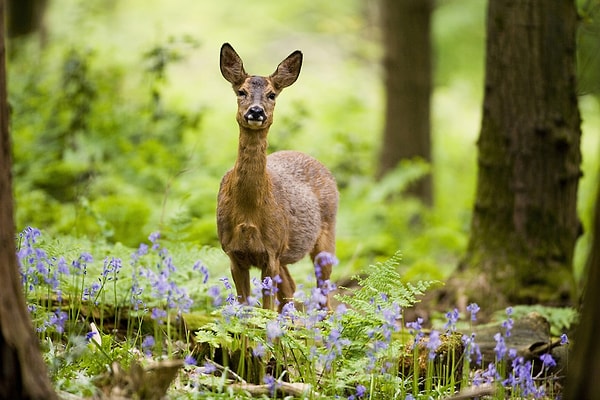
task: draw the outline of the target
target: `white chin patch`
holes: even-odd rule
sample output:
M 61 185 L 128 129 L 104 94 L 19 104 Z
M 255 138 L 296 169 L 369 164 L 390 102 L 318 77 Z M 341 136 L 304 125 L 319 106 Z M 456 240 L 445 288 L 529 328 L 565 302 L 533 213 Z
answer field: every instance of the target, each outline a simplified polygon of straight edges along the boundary
M 261 120 L 256 120 L 251 119 L 247 120 L 248 125 L 254 127 L 258 127 L 262 125 L 263 123 L 263 121 Z

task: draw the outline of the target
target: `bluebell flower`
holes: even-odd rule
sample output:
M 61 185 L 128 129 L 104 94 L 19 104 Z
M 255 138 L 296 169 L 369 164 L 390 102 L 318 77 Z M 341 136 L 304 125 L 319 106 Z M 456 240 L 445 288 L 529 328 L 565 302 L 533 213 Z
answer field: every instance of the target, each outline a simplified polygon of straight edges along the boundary
M 69 275 L 70 274 L 70 270 L 64 257 L 60 257 L 58 260 L 57 265 L 57 271 L 61 274 L 65 275 Z
M 165 310 L 155 307 L 154 309 L 153 307 L 151 314 L 151 318 L 161 323 L 163 322 L 163 319 L 167 317 L 167 313 Z
M 320 291 L 321 289 L 323 295 L 326 296 L 331 293 L 337 289 L 337 287 L 335 283 L 329 280 L 325 280 L 320 283 Z
M 218 285 L 212 285 L 208 290 L 207 292 L 208 296 L 212 298 L 213 300 L 213 306 L 217 307 L 221 305 L 222 304 L 221 291 Z
M 190 365 L 192 366 L 197 364 L 197 362 L 195 358 L 191 355 L 189 354 L 184 358 L 184 362 L 186 365 Z
M 142 292 L 143 294 L 143 289 L 139 284 L 138 280 L 134 280 L 130 292 L 131 293 L 130 298 L 130 303 L 135 311 L 138 311 L 140 308 L 144 303 L 142 299 L 141 298 Z M 134 276 L 138 276 L 135 273 Z
M 417 332 L 421 331 L 422 327 L 421 325 L 423 322 L 423 318 L 419 317 L 418 317 L 416 321 L 412 322 L 408 322 L 406 323 L 406 327 L 409 328 L 409 333 L 412 334 L 416 331 Z
M 239 304 L 237 298 L 237 296 L 230 292 L 227 297 L 225 301 L 226 301 L 226 303 L 230 305 L 234 305 Z
M 198 261 L 194 264 L 193 269 L 194 270 L 198 270 L 202 273 L 203 277 L 203 279 L 202 283 L 205 284 L 206 284 L 209 278 L 209 273 L 208 269 L 201 261 Z
M 141 345 L 142 349 L 147 356 L 150 356 L 151 354 L 152 349 L 155 345 L 155 340 L 153 336 L 149 335 L 144 338 Z
M 56 298 L 59 303 L 62 303 L 63 299 L 63 293 L 61 289 L 57 288 L 56 287 L 55 292 Z
M 482 360 L 482 356 L 479 345 L 476 343 L 475 338 L 476 334 L 471 332 L 471 336 L 463 335 L 461 339 L 464 344 L 466 355 L 469 363 L 471 363 L 473 354 L 476 356 L 475 361 L 475 365 L 481 365 Z
M 77 271 L 85 275 L 87 271 L 87 264 L 93 262 L 93 258 L 91 254 L 84 252 L 83 253 L 82 252 L 76 261 L 75 259 L 72 263 L 72 267 Z
M 357 398 L 362 398 L 366 393 L 366 387 L 363 385 L 360 384 L 356 386 L 356 394 Z
M 49 274 L 49 269 L 47 265 L 46 264 L 45 255 L 41 249 L 38 253 L 42 253 L 37 255 L 36 270 L 42 277 L 46 278 Z
M 23 231 L 19 236 L 22 238 L 24 237 L 27 243 L 31 245 L 36 243 L 36 239 L 41 236 L 41 232 L 39 229 L 28 226 Z
M 159 249 L 159 246 L 158 241 L 160 237 L 160 232 L 154 232 L 150 234 L 148 239 L 152 244 L 152 249 L 155 250 Z
M 252 353 L 254 357 L 263 357 L 265 354 L 266 350 L 263 344 L 259 342 L 252 350 Z
M 227 277 L 224 277 L 220 278 L 220 280 L 223 284 L 226 290 L 231 290 L 232 288 L 232 286 L 228 278 Z
M 57 291 L 59 290 L 60 281 L 59 280 L 59 276 L 58 272 L 52 273 L 49 269 L 47 274 L 44 278 L 45 283 L 56 292 Z
M 203 365 L 203 370 L 205 374 L 211 374 L 215 372 L 216 371 L 216 367 L 213 363 L 206 361 Z
M 283 334 L 283 332 L 280 325 L 278 321 L 269 321 L 266 325 L 266 333 L 267 339 L 271 342 L 272 342 Z
M 391 361 L 387 361 L 381 366 L 380 373 L 381 374 L 387 374 L 389 370 L 393 367 L 394 367 L 394 363 L 390 362 Z
M 270 396 L 273 397 L 277 388 L 277 383 L 275 379 L 272 375 L 266 374 L 263 379 L 263 381 L 268 387 L 270 392 Z
M 288 318 L 291 318 L 292 322 L 295 320 L 295 317 L 297 313 L 294 302 L 289 302 L 283 305 L 281 312 L 281 316 Z
M 540 393 L 539 389 L 535 385 L 532 375 L 532 365 L 530 361 L 524 362 L 523 357 L 517 357 L 513 362 L 513 368 L 507 379 L 502 382 L 505 387 L 511 388 L 514 394 L 519 394 L 524 397 L 539 397 Z
M 149 247 L 147 244 L 143 243 L 141 243 L 138 248 L 136 252 L 134 254 L 138 257 L 144 256 L 144 255 L 148 254 Z
M 94 282 L 88 287 L 84 288 L 83 292 L 82 293 L 82 300 L 85 301 L 91 301 L 91 300 L 96 298 L 96 296 L 99 292 L 102 286 L 100 282 Z
M 439 332 L 436 330 L 432 330 L 429 335 L 429 341 L 428 341 L 426 346 L 429 351 L 428 359 L 433 360 L 435 357 L 437 349 L 441 346 L 442 342 L 441 341 Z
M 496 359 L 499 360 L 503 359 L 506 354 L 507 350 L 506 344 L 505 343 L 504 338 L 500 333 L 496 333 L 494 336 L 496 343 L 494 350 L 496 354 Z
M 511 316 L 513 313 L 513 308 L 511 307 L 507 307 L 505 311 L 507 316 L 507 319 L 502 322 L 502 327 L 506 328 L 505 329 L 505 337 L 510 337 L 512 328 L 514 322 Z
M 373 342 L 372 343 L 372 349 L 375 354 L 381 351 L 387 350 L 389 347 L 389 343 L 388 341 L 376 340 Z
M 454 332 L 456 331 L 456 324 L 458 320 L 460 315 L 458 309 L 454 308 L 455 309 L 446 313 L 447 322 L 444 326 L 444 329 Z
M 385 309 L 381 312 L 384 319 L 386 323 L 387 324 L 395 327 L 398 320 L 401 319 L 401 309 L 399 305 L 395 302 L 393 303 L 392 303 L 390 307 Z M 421 321 L 422 323 L 422 318 Z
M 569 338 L 568 340 L 567 334 L 565 334 L 563 333 L 560 337 L 560 344 L 563 345 L 568 344 L 569 342 Z
M 309 300 L 307 310 L 309 311 L 321 309 L 326 303 L 327 305 L 327 297 L 320 288 L 316 287 L 311 290 L 311 297 Z
M 169 272 L 170 273 L 175 272 L 177 268 L 176 267 L 171 256 L 165 256 L 164 259 L 164 263 L 166 268 Z
M 273 296 L 277 293 L 278 289 L 275 282 L 274 281 L 271 277 L 268 276 L 263 279 L 262 283 L 262 287 L 264 295 L 269 296 Z
M 477 318 L 476 316 L 479 311 L 480 311 L 480 307 L 475 303 L 470 303 L 466 308 L 466 310 L 470 312 L 471 316 L 471 321 L 474 322 L 475 322 Z
M 342 303 L 340 303 L 336 308 L 335 314 L 338 316 L 342 316 L 348 312 L 348 308 Z
M 339 260 L 331 253 L 325 251 L 321 251 L 323 252 L 318 253 L 315 258 L 314 263 L 320 267 L 330 266 L 334 266 L 338 264 Z
M 249 295 L 246 300 L 248 306 L 253 307 L 260 305 L 260 300 L 259 298 L 252 295 Z M 235 297 L 234 298 L 233 294 L 229 294 L 232 295 L 232 301 Z
M 66 312 L 62 311 L 59 309 L 54 312 L 50 317 L 49 324 L 55 328 L 58 333 L 64 333 L 64 329 L 66 321 L 68 321 L 68 315 Z
M 94 322 L 90 323 L 90 330 L 91 331 L 86 334 L 86 340 L 87 342 L 93 350 L 96 350 L 97 346 L 103 347 L 102 346 L 102 338 Z
M 117 276 L 120 271 L 122 266 L 120 258 L 110 257 L 106 256 L 104 262 L 103 270 L 101 276 L 107 280 L 116 280 Z
M 554 367 L 557 365 L 554 359 L 551 354 L 547 353 L 540 356 L 540 359 L 545 367 L 550 368 Z
M 325 343 L 327 349 L 332 350 L 337 355 L 341 355 L 343 348 L 351 344 L 350 340 L 346 338 L 342 338 L 342 332 L 343 328 L 340 324 L 340 326 L 332 328 Z
M 493 363 L 489 363 L 487 369 L 483 372 L 481 376 L 483 379 L 483 383 L 487 383 L 490 384 L 494 382 L 495 380 L 499 378 L 498 373 L 496 369 L 496 367 Z
M 323 252 L 318 253 L 315 257 L 314 261 L 315 273 L 319 285 L 321 284 L 322 272 L 322 268 L 328 266 L 333 267 L 339 263 L 338 259 L 332 254 L 328 252 L 323 251 Z
M 513 357 L 511 365 L 512 365 L 512 370 L 516 370 L 519 366 L 524 364 L 524 357 L 520 356 L 517 356 Z
M 420 340 L 423 336 L 422 328 L 421 323 L 422 325 L 423 319 L 419 317 L 418 317 L 416 321 L 406 323 L 406 327 L 409 328 L 409 333 L 414 336 L 414 340 L 413 344 L 412 349 L 416 348 L 417 345 Z

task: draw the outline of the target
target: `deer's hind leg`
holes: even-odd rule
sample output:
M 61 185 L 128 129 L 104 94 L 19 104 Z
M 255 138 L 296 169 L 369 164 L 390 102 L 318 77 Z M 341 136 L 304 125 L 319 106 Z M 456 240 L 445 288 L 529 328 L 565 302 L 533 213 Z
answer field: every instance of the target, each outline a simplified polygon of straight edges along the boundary
M 321 290 L 326 299 L 324 304 L 325 308 L 329 310 L 331 309 L 330 298 L 330 279 L 333 266 L 335 262 L 335 228 L 334 224 L 328 224 L 324 223 L 314 248 L 310 254 L 315 270 L 315 274 L 317 285 Z

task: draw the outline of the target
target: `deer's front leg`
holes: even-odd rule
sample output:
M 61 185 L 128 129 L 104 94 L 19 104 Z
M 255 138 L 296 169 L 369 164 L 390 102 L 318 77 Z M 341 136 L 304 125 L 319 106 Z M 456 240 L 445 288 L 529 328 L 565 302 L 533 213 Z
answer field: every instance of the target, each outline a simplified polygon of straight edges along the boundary
M 294 281 L 289 272 L 287 265 L 280 265 L 280 274 L 281 282 L 278 286 L 279 290 L 277 294 L 279 302 L 279 311 L 280 313 L 285 305 L 286 304 L 294 301 L 294 295 L 296 290 L 296 286 Z
M 279 273 L 280 267 L 279 260 L 274 257 L 269 257 L 266 267 L 262 267 L 262 273 L 261 277 L 263 288 L 263 308 L 265 309 L 274 310 L 274 303 L 279 287 L 278 283 L 281 279 L 280 272 Z
M 231 259 L 231 272 L 234 282 L 236 289 L 238 300 L 241 304 L 247 303 L 247 299 L 250 293 L 250 273 L 249 268 L 245 268 L 241 266 L 233 259 Z

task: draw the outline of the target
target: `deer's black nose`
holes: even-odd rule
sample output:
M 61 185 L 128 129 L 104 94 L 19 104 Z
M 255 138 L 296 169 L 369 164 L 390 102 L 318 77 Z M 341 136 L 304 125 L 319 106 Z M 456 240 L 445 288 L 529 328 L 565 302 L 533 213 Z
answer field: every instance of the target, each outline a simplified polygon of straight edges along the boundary
M 266 118 L 266 116 L 263 108 L 259 106 L 251 106 L 243 117 L 249 122 L 251 121 L 258 122 L 262 123 Z

